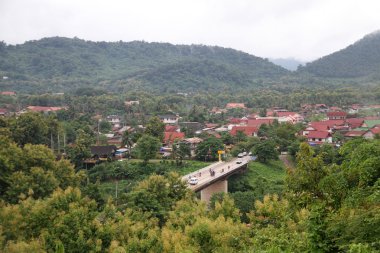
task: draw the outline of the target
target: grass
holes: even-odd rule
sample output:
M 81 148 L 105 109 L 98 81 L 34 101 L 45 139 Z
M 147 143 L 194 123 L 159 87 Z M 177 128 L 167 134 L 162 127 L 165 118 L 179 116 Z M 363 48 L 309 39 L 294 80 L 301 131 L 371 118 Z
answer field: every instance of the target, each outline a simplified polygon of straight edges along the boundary
M 229 192 L 246 191 L 254 191 L 256 196 L 263 196 L 266 194 L 278 193 L 280 196 L 283 190 L 286 174 L 285 166 L 281 160 L 277 160 L 275 161 L 271 161 L 265 164 L 258 162 L 250 162 L 248 166 L 248 170 L 244 173 L 231 176 L 229 180 Z
M 200 169 L 208 166 L 215 162 L 211 162 L 193 161 L 184 161 L 184 163 L 183 167 L 179 167 L 178 169 L 173 169 L 173 170 L 178 172 L 181 176 L 191 173 Z
M 185 175 L 198 170 L 211 164 L 210 162 L 205 162 L 189 160 L 184 160 L 182 166 L 176 166 L 175 161 L 173 160 L 166 160 L 163 163 L 162 160 L 150 160 L 148 164 L 158 164 L 162 167 L 164 167 L 167 172 L 171 171 L 175 171 L 181 176 Z M 116 186 L 116 180 L 110 180 L 108 181 L 104 181 L 100 183 L 100 192 L 104 199 L 111 197 L 115 198 Z M 134 179 L 122 179 L 118 181 L 118 195 L 120 196 L 121 193 L 130 191 L 139 181 Z M 122 160 L 126 163 L 131 163 L 142 162 L 142 160 L 134 159 L 129 160 Z M 147 178 L 150 174 L 146 174 L 141 177 L 143 179 Z M 118 160 L 117 163 L 121 163 Z
M 265 164 L 257 162 L 251 162 L 249 165 L 249 169 L 247 173 L 247 177 L 252 181 L 259 176 L 269 181 L 275 182 L 278 181 L 283 181 L 285 180 L 286 172 L 285 167 L 282 161 L 278 160 L 274 161 L 271 161 L 267 164 Z
M 111 197 L 115 199 L 116 192 L 116 181 L 108 181 L 106 182 L 102 182 L 100 185 L 100 192 L 104 199 L 109 199 L 107 198 Z M 118 191 L 118 197 L 120 197 L 120 194 L 131 188 L 133 183 L 131 180 L 119 180 L 117 183 L 119 184 L 117 185 Z

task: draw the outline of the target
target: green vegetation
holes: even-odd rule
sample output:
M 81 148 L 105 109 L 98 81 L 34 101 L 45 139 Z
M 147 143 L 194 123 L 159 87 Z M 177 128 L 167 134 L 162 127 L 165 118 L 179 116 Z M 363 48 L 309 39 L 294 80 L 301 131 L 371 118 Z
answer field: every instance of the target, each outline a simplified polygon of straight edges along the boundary
M 42 144 L 16 143 L 12 138 L 12 133 L 8 120 L 2 120 L 0 132 L 0 181 L 1 185 L 0 206 L 0 250 L 6 252 L 228 252 L 374 252 L 380 250 L 378 236 L 380 232 L 380 204 L 378 196 L 380 172 L 380 140 L 355 139 L 346 143 L 337 151 L 324 146 L 315 151 L 305 143 L 301 144 L 296 157 L 297 166 L 285 175 L 281 161 L 270 160 L 265 164 L 251 162 L 246 177 L 239 175 L 230 178 L 231 194 L 217 197 L 209 209 L 198 200 L 175 171 L 194 170 L 206 164 L 188 162 L 191 168 L 186 168 L 187 161 L 181 167 L 174 161 L 165 161 L 153 163 L 129 162 L 114 162 L 97 165 L 87 171 L 83 170 L 75 171 L 74 166 L 64 159 L 57 161 L 49 148 Z M 273 138 L 278 143 L 289 139 L 279 127 L 264 131 L 267 135 L 274 131 L 279 139 Z M 246 138 L 242 146 L 259 145 L 257 138 Z M 77 144 L 82 142 L 85 126 L 78 135 Z M 120 190 L 116 196 L 115 182 Z M 113 197 L 105 201 L 107 194 Z
M 9 77 L 8 86 L 17 83 L 18 91 L 31 91 L 41 86 L 50 90 L 68 91 L 85 86 L 93 86 L 95 82 L 100 89 L 112 87 L 115 92 L 118 88 L 122 90 L 147 88 L 163 91 L 192 91 L 200 89 L 212 90 L 217 87 L 222 88 L 230 85 L 244 87 L 257 85 L 254 79 L 267 78 L 277 78 L 284 74 L 288 71 L 261 58 L 231 49 L 198 45 L 172 45 L 167 43 L 125 42 L 108 43 L 104 42 L 93 42 L 76 39 L 56 37 L 52 38 L 46 38 L 36 41 L 30 41 L 20 45 L 14 46 L 2 44 L 0 52 L 0 73 Z M 87 88 L 86 93 L 81 95 L 89 95 Z
M 181 176 L 187 175 L 192 172 L 196 171 L 209 165 L 211 163 L 187 160 L 183 162 L 181 166 L 178 166 L 174 160 L 160 160 L 150 161 L 150 163 L 145 165 L 141 164 L 141 161 L 134 159 L 130 161 L 117 161 L 110 163 L 100 164 L 89 170 L 88 174 L 91 182 L 96 183 L 97 179 L 100 181 L 99 190 L 104 200 L 106 200 L 110 197 L 117 198 L 115 197 L 116 191 L 116 183 L 118 190 L 118 197 L 123 193 L 131 191 L 136 184 L 140 181 L 147 178 L 150 175 L 154 173 L 164 175 L 170 172 L 174 172 Z
M 299 70 L 308 72 L 321 77 L 346 78 L 350 78 L 367 77 L 379 80 L 378 71 L 380 67 L 380 32 L 376 32 L 366 36 L 362 39 L 344 49 L 307 64 L 305 67 L 301 67 Z

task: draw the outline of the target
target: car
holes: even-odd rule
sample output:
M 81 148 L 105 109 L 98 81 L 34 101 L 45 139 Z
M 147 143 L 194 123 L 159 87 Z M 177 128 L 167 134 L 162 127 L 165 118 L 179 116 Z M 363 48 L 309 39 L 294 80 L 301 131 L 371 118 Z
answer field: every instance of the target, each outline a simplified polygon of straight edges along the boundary
M 191 177 L 188 181 L 188 182 L 190 185 L 194 185 L 198 184 L 198 178 L 194 177 Z
M 242 158 L 244 156 L 243 153 L 239 153 L 237 157 L 240 158 Z
M 247 154 L 247 152 L 243 152 L 242 155 L 242 156 L 246 156 Z
M 241 164 L 243 162 L 242 159 L 238 159 L 236 162 L 236 164 Z

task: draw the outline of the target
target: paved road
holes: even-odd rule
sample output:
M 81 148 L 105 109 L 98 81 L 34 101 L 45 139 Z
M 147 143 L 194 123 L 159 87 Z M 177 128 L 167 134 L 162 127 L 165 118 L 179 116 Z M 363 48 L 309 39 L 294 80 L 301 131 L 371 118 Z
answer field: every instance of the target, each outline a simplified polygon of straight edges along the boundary
M 218 162 L 210 165 L 197 171 L 191 173 L 182 177 L 183 180 L 187 182 L 190 177 L 196 177 L 198 180 L 198 184 L 194 185 L 188 184 L 188 187 L 193 190 L 196 191 L 201 189 L 207 185 L 212 181 L 214 181 L 219 178 L 232 173 L 248 163 L 251 159 L 251 156 L 246 156 L 242 158 L 236 158 L 228 162 Z M 216 173 L 212 176 L 210 170 L 212 170 Z M 241 160 L 242 163 L 237 163 L 238 160 Z

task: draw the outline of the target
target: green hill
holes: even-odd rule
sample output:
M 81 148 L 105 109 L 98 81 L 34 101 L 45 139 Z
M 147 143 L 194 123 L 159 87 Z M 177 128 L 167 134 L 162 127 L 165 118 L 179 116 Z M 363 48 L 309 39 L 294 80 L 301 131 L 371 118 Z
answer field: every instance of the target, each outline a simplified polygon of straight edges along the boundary
M 307 64 L 303 67 L 299 68 L 300 71 L 305 71 L 313 74 L 319 77 L 346 78 L 368 77 L 372 77 L 376 76 L 376 80 L 380 79 L 378 73 L 380 70 L 380 32 L 376 32 L 366 36 L 360 40 L 344 49 Z
M 121 84 L 127 87 L 143 87 L 161 90 L 191 90 L 210 87 L 217 88 L 226 86 L 233 87 L 246 87 L 255 86 L 255 79 L 278 78 L 289 72 L 283 68 L 275 65 L 264 59 L 236 50 L 214 46 L 194 45 L 174 45 L 166 43 L 150 43 L 138 41 L 130 42 L 95 42 L 58 37 L 53 37 L 34 41 L 30 41 L 20 45 L 12 45 L 0 44 L 0 75 L 9 76 L 7 83 L 0 81 L 1 86 L 17 84 L 16 89 L 33 89 L 34 85 L 49 88 L 67 89 L 75 87 L 80 83 L 94 86 L 106 84 L 107 88 L 113 89 Z

